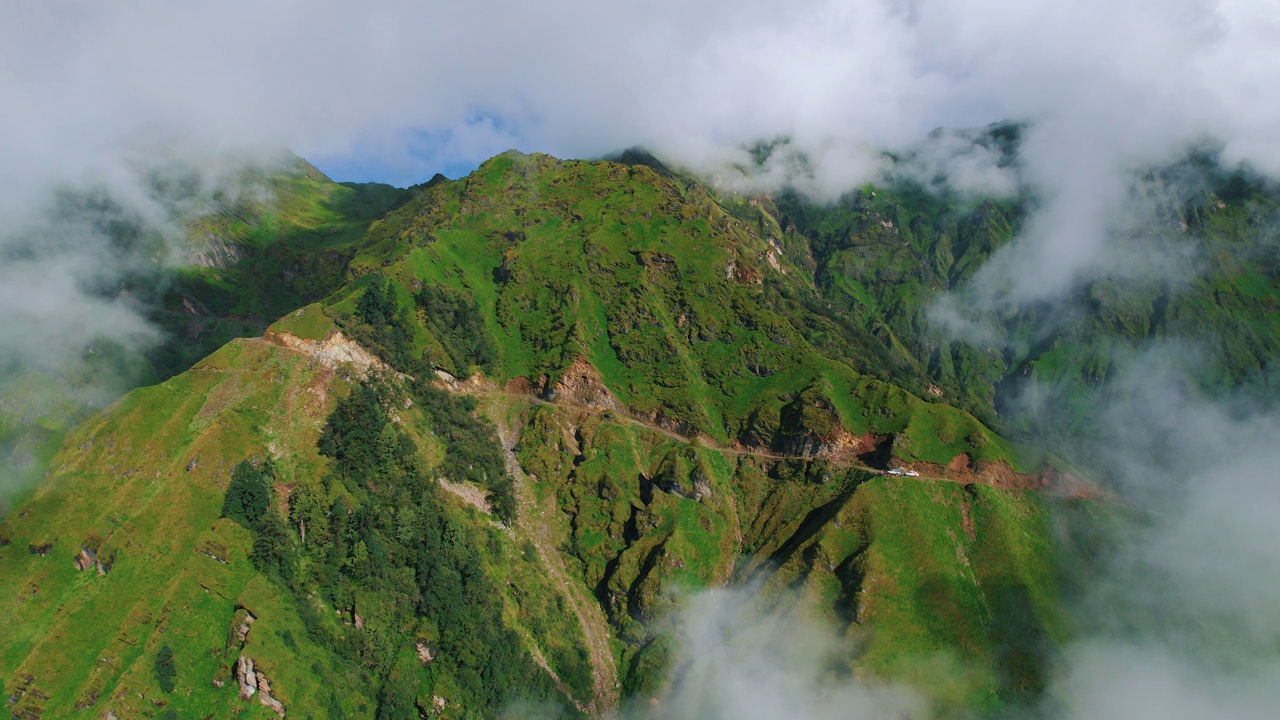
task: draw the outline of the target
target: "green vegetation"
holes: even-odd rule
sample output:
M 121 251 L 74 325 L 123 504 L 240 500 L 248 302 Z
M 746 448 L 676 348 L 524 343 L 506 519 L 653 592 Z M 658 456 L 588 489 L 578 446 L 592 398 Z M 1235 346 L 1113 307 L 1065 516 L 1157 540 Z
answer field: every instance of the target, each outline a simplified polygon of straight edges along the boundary
M 348 332 L 403 372 L 421 376 L 432 364 L 459 376 L 479 367 L 497 381 L 519 380 L 548 389 L 579 356 L 588 362 L 622 403 L 667 425 L 725 441 L 738 439 L 773 447 L 820 444 L 837 431 L 901 435 L 894 448 L 902 459 L 945 464 L 961 452 L 986 462 L 1019 462 L 1018 458 L 975 419 L 946 405 L 930 405 L 889 381 L 891 368 L 850 351 L 846 323 L 832 314 L 812 315 L 824 302 L 778 244 L 787 235 L 755 205 L 744 221 L 692 181 L 665 177 L 642 165 L 561 161 L 541 155 L 506 154 L 488 162 L 471 178 L 426 189 L 374 225 L 351 265 L 361 278 L 332 297 L 331 313 Z M 835 421 L 811 428 L 781 427 L 778 412 L 801 395 L 823 395 Z
M 158 685 L 163 692 L 170 693 L 174 691 L 176 673 L 173 650 L 166 644 L 161 647 L 155 658 L 155 677 Z
M 255 467 L 246 459 L 238 464 L 233 471 L 222 508 L 222 516 L 234 520 L 247 529 L 254 529 L 266 514 L 270 504 L 274 479 L 271 475 L 269 469 L 261 470 Z
M 215 263 L 190 272 L 168 290 L 165 321 L 194 328 L 153 357 L 164 381 L 137 390 L 78 426 L 0 424 L 0 437 L 48 448 L 49 476 L 0 526 L 0 603 L 11 609 L 13 632 L 0 635 L 0 677 L 19 716 L 266 716 L 259 699 L 240 700 L 235 672 L 249 658 L 293 718 L 495 717 L 521 701 L 567 717 L 609 709 L 616 699 L 659 697 L 666 691 L 682 594 L 728 583 L 750 588 L 763 606 L 811 611 L 836 626 L 844 659 L 830 670 L 920 684 L 939 716 L 995 716 L 1042 695 L 1057 646 L 1072 634 L 1060 602 L 1098 537 L 1054 547 L 1053 512 L 1106 515 L 1095 506 L 1008 488 L 1036 486 L 1052 454 L 1007 439 L 1056 423 L 1071 430 L 1108 386 L 1117 359 L 1205 323 L 1232 339 L 1208 357 L 1204 391 L 1266 382 L 1278 340 L 1276 261 L 1260 240 L 1276 221 L 1272 189 L 1242 174 L 1153 173 L 1139 187 L 1162 192 L 1208 270 L 1178 288 L 1099 280 L 1084 291 L 1078 312 L 1046 336 L 1034 310 L 1001 319 L 993 349 L 940 341 L 928 328 L 927 307 L 943 291 L 960 287 L 1018 228 L 1032 199 L 964 200 L 906 184 L 861 189 L 826 207 L 783 192 L 772 198 L 723 197 L 635 152 L 616 162 L 574 162 L 505 153 L 458 182 L 439 179 L 407 192 L 332 184 L 304 165 L 255 180 L 272 188 L 271 199 L 229 198 L 197 225 Z M 1061 415 L 1037 417 L 1004 412 L 1025 376 L 1072 400 Z M 355 367 L 279 336 L 319 342 L 340 332 L 388 364 L 390 372 Z M 194 365 L 194 356 L 236 334 L 259 334 L 277 317 L 266 340 L 233 340 Z M 921 469 L 919 480 L 876 473 L 899 464 Z
M 930 322 L 928 310 L 944 291 L 963 290 L 983 265 L 1019 231 L 1035 198 L 967 200 L 905 182 L 851 192 L 832 205 L 817 205 L 792 192 L 759 201 L 760 212 L 779 225 L 795 229 L 788 247 L 793 258 L 810 258 L 817 288 L 843 320 L 877 341 L 875 355 L 860 346 L 847 361 L 860 370 L 866 361 L 891 365 L 896 381 L 919 395 L 931 384 L 947 400 L 1010 435 L 1050 443 L 1077 462 L 1091 466 L 1095 449 L 1108 439 L 1093 436 L 1094 418 L 1119 370 L 1151 351 L 1150 364 L 1167 359 L 1161 347 L 1176 343 L 1193 364 L 1183 368 L 1210 396 L 1244 387 L 1265 403 L 1277 401 L 1272 360 L 1280 350 L 1280 260 L 1272 240 L 1280 219 L 1280 190 L 1243 168 L 1224 168 L 1215 153 L 1196 150 L 1179 162 L 1152 170 L 1134 180 L 1130 196 L 1151 218 L 1125 240 L 1134 250 L 1133 266 L 1089 281 L 1062 303 L 1015 309 L 992 308 L 987 318 L 991 341 L 979 345 L 947 340 Z M 987 137 L 1013 162 L 1018 138 L 1017 127 L 994 126 Z M 842 343 L 813 340 L 825 353 L 840 354 Z
M 327 316 L 320 305 L 312 304 L 288 314 L 270 326 L 270 330 L 276 332 L 289 333 L 302 339 L 320 341 L 325 339 L 334 326 L 332 319 Z
M 302 613 L 310 637 L 347 661 L 373 667 L 373 676 L 381 679 L 377 717 L 415 717 L 432 709 L 431 696 L 444 691 L 460 703 L 462 717 L 495 716 L 507 702 L 523 696 L 560 704 L 550 677 L 525 654 L 519 633 L 503 623 L 504 597 L 500 585 L 486 572 L 484 546 L 499 557 L 508 550 L 481 526 L 452 519 L 445 510 L 440 486 L 427 476 L 413 441 L 390 420 L 382 404 L 400 400 L 396 387 L 361 384 L 337 404 L 318 442 L 321 452 L 335 460 L 336 477 L 295 494 L 291 502 L 293 522 L 308 527 L 309 540 L 301 552 L 302 573 L 292 584 L 300 608 L 307 608 L 317 595 L 328 605 L 347 610 L 360 633 L 336 629 L 321 620 L 318 609 Z M 494 438 L 461 407 L 418 395 L 429 415 L 423 422 L 436 436 L 449 435 L 444 468 L 468 471 L 499 451 L 476 451 Z M 582 696 L 590 694 L 589 683 L 582 687 L 583 671 L 563 666 L 560 677 Z M 431 646 L 436 657 L 426 667 L 411 650 L 416 642 Z M 460 412 L 471 420 L 463 423 L 455 414 Z
M 403 200 L 406 192 L 383 184 L 336 184 L 306 162 L 296 158 L 276 169 L 246 171 L 240 178 L 237 193 L 216 193 L 206 200 L 213 210 L 189 220 L 188 253 L 195 258 L 194 266 L 176 274 L 152 319 L 168 331 L 169 341 L 151 353 L 151 360 L 163 378 L 181 370 L 234 337 L 260 334 L 271 321 L 328 295 L 340 286 L 354 246 L 372 222 Z M 312 331 L 301 336 L 310 337 L 320 317 L 308 315 Z
M 426 328 L 443 346 L 444 356 L 437 359 L 437 364 L 449 366 L 453 375 L 460 376 L 469 375 L 472 367 L 488 371 L 498 356 L 493 343 L 486 332 L 483 321 L 475 302 L 465 295 L 439 286 L 425 285 L 414 296 L 415 305 L 422 311 Z
M 235 338 L 260 335 L 270 322 L 332 292 L 341 284 L 355 245 L 371 222 L 404 199 L 406 191 L 379 184 L 337 184 L 299 158 L 269 159 L 261 167 L 245 170 L 226 185 L 205 189 L 196 173 L 178 181 L 162 173 L 151 188 L 157 200 L 171 209 L 173 223 L 186 228 L 185 247 L 178 248 L 191 263 L 175 271 L 169 262 L 154 262 L 173 253 L 157 229 L 117 205 L 102 192 L 64 193 L 58 201 L 63 215 L 106 234 L 111 245 L 127 257 L 132 270 L 119 287 L 103 288 L 106 293 L 124 292 L 159 330 L 159 343 L 140 350 L 97 341 L 79 358 L 62 358 L 58 367 L 0 368 L 0 466 L 7 487 L 29 488 L 43 474 L 65 431 L 132 388 L 151 384 L 177 374 Z M 332 325 L 321 313 L 305 313 L 299 335 L 308 338 Z M 0 498 L 0 515 L 11 496 Z

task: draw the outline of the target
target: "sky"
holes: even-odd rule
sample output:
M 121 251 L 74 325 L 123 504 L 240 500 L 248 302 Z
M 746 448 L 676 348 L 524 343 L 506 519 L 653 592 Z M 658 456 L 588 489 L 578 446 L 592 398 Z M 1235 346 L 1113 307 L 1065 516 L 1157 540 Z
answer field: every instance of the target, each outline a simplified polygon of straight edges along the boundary
M 1274 2 L 1155 0 L 1007 3 L 994 0 L 801 0 L 783 5 L 756 0 L 688 2 L 364 2 L 275 0 L 175 3 L 145 0 L 115 2 L 10 0 L 0 12 L 0 90 L 7 99 L 0 111 L 0 181 L 51 173 L 79 174 L 127 144 L 178 133 L 214 147 L 286 146 L 346 179 L 413 183 L 442 170 L 457 173 L 509 147 L 587 158 L 638 144 L 692 164 L 707 165 L 760 137 L 789 136 L 819 160 L 817 188 L 831 192 L 873 172 L 875 150 L 916 140 L 936 127 L 966 127 L 1009 118 L 1041 119 L 1046 129 L 1043 172 L 1067 162 L 1079 173 L 1161 152 L 1189 137 L 1209 133 L 1228 139 L 1232 153 L 1274 168 L 1280 161 L 1271 132 L 1280 98 L 1265 90 L 1277 86 L 1280 23 Z M 1083 155 L 1053 156 L 1063 145 L 1097 148 Z

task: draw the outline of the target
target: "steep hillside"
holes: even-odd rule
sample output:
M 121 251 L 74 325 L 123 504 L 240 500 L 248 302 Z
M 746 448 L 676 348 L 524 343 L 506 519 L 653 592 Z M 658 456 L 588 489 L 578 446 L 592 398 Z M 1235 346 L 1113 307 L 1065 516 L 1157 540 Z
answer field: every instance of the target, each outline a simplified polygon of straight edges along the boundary
M 330 585 L 322 596 L 303 591 L 302 575 L 312 568 L 297 558 L 309 548 L 344 539 L 338 522 L 361 523 L 358 502 L 325 470 L 329 463 L 316 446 L 336 397 L 350 393 L 360 366 L 335 362 L 326 354 L 297 352 L 256 340 L 237 340 L 177 378 L 132 394 L 70 435 L 47 482 L 3 527 L 0 591 L 17 614 L 0 650 L 12 712 L 19 717 L 60 717 L 91 708 L 121 717 L 158 716 L 172 708 L 179 717 L 236 715 L 259 702 L 240 704 L 238 672 L 246 657 L 269 683 L 271 696 L 296 716 L 367 716 L 385 700 L 377 695 L 382 673 L 395 671 L 404 681 L 396 689 L 428 707 L 434 694 L 457 706 L 457 686 L 473 691 L 477 682 L 465 673 L 495 672 L 496 658 L 521 636 L 505 637 L 473 599 L 518 582 L 536 599 L 556 596 L 499 528 L 470 512 L 426 476 L 445 454 L 420 413 L 397 408 L 396 425 L 419 442 L 403 461 L 414 466 L 413 498 L 420 524 L 437 517 L 450 541 L 468 549 L 462 562 L 486 573 L 462 583 L 472 600 L 451 605 L 453 626 L 429 621 L 401 625 L 395 592 L 405 592 L 402 577 L 383 589 Z M 550 606 L 522 603 L 529 643 L 540 642 L 553 664 L 569 677 L 578 655 L 560 651 L 560 643 L 573 643 L 574 631 Z M 278 524 L 228 519 L 228 486 L 247 460 L 274 480 L 270 504 L 257 510 Z M 530 657 L 515 657 L 504 666 L 513 696 L 555 695 L 554 684 Z M 355 514 L 313 520 L 298 500 L 325 491 L 355 506 Z M 367 548 L 357 528 L 350 552 L 364 555 L 354 570 L 365 581 L 388 551 Z M 171 649 L 177 690 L 164 691 L 156 671 L 156 656 L 164 646 Z M 469 641 L 468 660 L 445 656 Z M 430 679 L 426 698 L 416 697 L 413 684 Z M 288 530 L 285 518 L 302 519 Z M 419 653 L 437 654 L 432 663 Z
M 1091 420 L 1106 399 L 1109 379 L 1144 352 L 1155 351 L 1147 362 L 1193 357 L 1196 366 L 1184 368 L 1210 396 L 1244 386 L 1266 404 L 1277 401 L 1274 360 L 1280 348 L 1280 267 L 1274 238 L 1280 223 L 1280 190 L 1243 167 L 1226 167 L 1212 150 L 1198 150 L 1178 162 L 1133 176 L 1129 212 L 1142 221 L 1124 230 L 1128 264 L 1090 280 L 1060 302 L 986 310 L 991 337 L 986 343 L 949 339 L 944 329 L 929 322 L 929 310 L 944 292 L 965 292 L 981 267 L 1018 232 L 1037 200 L 1029 193 L 1008 200 L 970 199 L 905 181 L 858 189 L 832 205 L 815 204 L 792 192 L 760 200 L 749 210 L 762 227 L 787 228 L 789 255 L 810 264 L 817 288 L 834 311 L 876 338 L 878 348 L 907 387 L 934 386 L 942 397 L 1014 436 L 1050 441 L 1083 462 L 1090 456 L 1089 446 L 1105 439 L 1090 436 Z M 1000 142 L 1010 164 L 1016 162 L 1017 128 L 994 125 L 989 142 Z M 1175 344 L 1177 353 L 1161 352 Z
M 149 355 L 163 378 L 179 372 L 236 336 L 259 335 L 268 323 L 290 311 L 328 294 L 341 285 L 354 246 L 370 224 L 406 197 L 406 191 L 382 184 L 337 184 L 301 159 L 294 158 L 281 168 L 245 170 L 232 188 L 219 191 L 195 204 L 201 211 L 185 218 L 185 252 L 191 260 L 162 286 L 165 290 L 151 318 L 167 331 L 167 342 Z
M 182 234 L 165 241 L 155 219 L 144 218 L 105 194 L 66 194 L 59 207 L 59 221 L 92 227 L 104 235 L 132 270 L 118 283 L 98 289 L 104 302 L 119 302 L 144 315 L 157 329 L 159 341 L 141 350 L 105 340 L 91 344 L 79 358 L 61 358 L 56 366 L 11 365 L 0 369 L 0 487 L 5 489 L 0 508 L 14 489 L 29 489 L 43 471 L 63 432 L 128 390 L 175 375 L 235 337 L 259 336 L 268 323 L 298 306 L 329 293 L 341 283 L 353 246 L 369 224 L 404 197 L 405 192 L 385 185 L 336 184 L 299 158 L 282 163 L 265 163 L 211 189 L 177 171 L 157 175 L 148 187 L 156 203 L 171 212 L 166 221 Z M 173 268 L 171 255 L 189 258 Z

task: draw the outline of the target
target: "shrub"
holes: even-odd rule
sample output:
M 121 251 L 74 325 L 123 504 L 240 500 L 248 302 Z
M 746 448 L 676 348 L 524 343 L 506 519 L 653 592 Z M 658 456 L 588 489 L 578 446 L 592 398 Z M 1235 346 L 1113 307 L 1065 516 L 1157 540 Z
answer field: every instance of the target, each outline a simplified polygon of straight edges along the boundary
M 517 512 L 517 503 L 514 492 L 514 478 L 509 475 L 493 483 L 488 497 L 493 513 L 503 522 L 508 524 L 515 520 Z
M 232 519 L 249 529 L 254 529 L 269 507 L 271 492 L 269 469 L 265 472 L 259 470 L 246 460 L 240 463 L 234 468 L 222 509 L 222 516 Z
M 157 652 L 154 671 L 156 679 L 162 691 L 166 693 L 172 692 L 175 688 L 176 670 L 174 660 L 174 654 L 171 648 L 166 644 Z

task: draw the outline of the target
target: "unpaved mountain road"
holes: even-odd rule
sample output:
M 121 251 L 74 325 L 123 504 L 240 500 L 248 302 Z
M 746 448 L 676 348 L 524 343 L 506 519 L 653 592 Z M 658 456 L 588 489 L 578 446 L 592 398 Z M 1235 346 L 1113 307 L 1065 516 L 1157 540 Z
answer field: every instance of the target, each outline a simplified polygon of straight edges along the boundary
M 595 406 L 579 405 L 544 399 L 528 394 L 488 388 L 469 388 L 453 391 L 478 397 L 493 397 L 549 406 L 568 411 L 589 414 L 612 413 L 612 421 L 637 426 L 685 444 L 697 442 L 710 449 L 729 455 L 744 455 L 773 460 L 825 461 L 837 467 L 859 470 L 905 481 L 934 481 L 965 485 L 978 484 L 1005 489 L 1026 490 L 1054 496 L 1084 499 L 1117 501 L 1113 494 L 1089 482 L 1066 474 L 1063 482 L 1048 486 L 1034 486 L 1014 484 L 978 474 L 946 475 L 926 470 L 917 476 L 892 475 L 859 461 L 846 458 L 782 454 L 760 449 L 724 444 L 704 435 L 690 437 L 622 412 Z M 1010 472 L 1014 476 L 1027 477 Z

